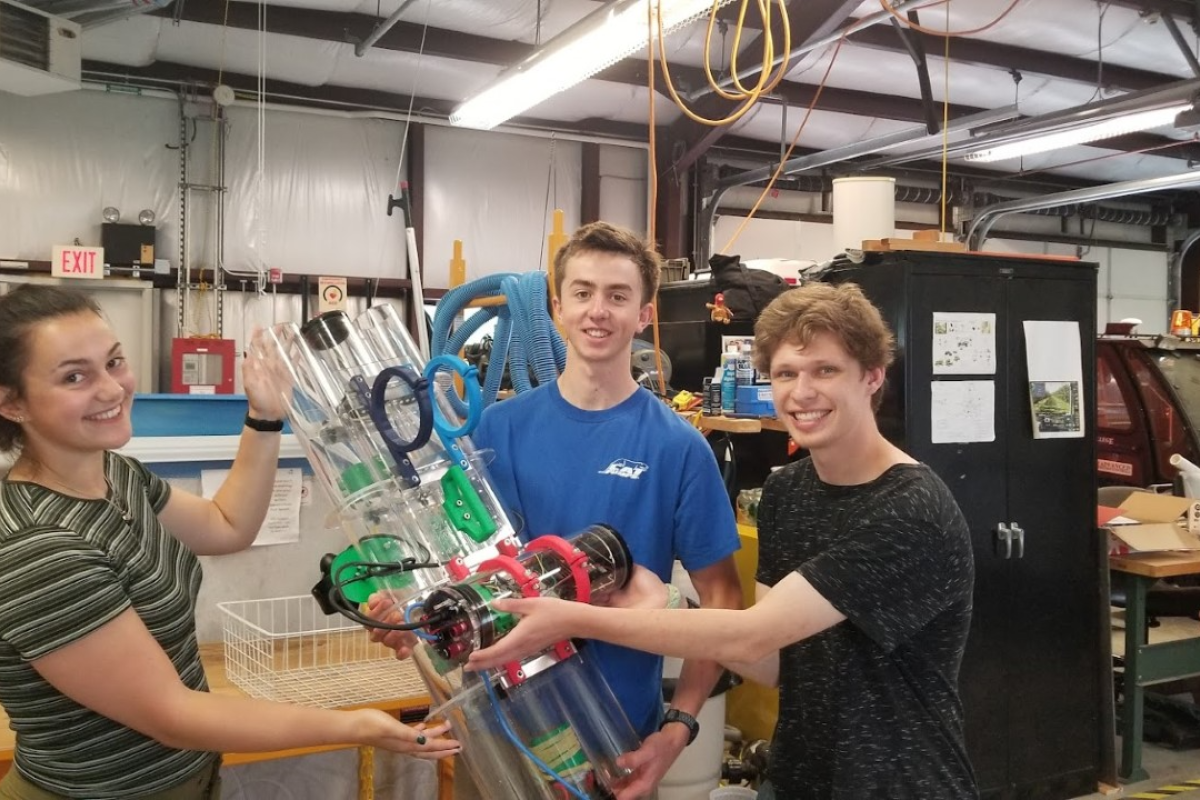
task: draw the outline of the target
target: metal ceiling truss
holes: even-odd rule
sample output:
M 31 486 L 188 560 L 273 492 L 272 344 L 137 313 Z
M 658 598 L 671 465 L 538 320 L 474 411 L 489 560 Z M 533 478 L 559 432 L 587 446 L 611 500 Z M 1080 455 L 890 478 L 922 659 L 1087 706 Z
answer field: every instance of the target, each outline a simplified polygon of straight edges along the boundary
M 258 101 L 258 76 L 223 71 L 220 75 L 216 70 L 159 60 L 146 67 L 133 67 L 105 62 L 84 60 L 82 67 L 84 80 L 92 83 L 174 91 L 182 87 L 214 88 L 219 80 L 253 103 Z M 410 105 L 410 95 L 363 88 L 332 85 L 314 86 L 270 79 L 265 80 L 266 101 L 291 105 L 347 111 L 373 111 L 406 116 Z M 510 127 L 525 127 L 634 141 L 645 140 L 645 125 L 591 118 L 572 123 L 522 116 L 505 124 Z M 433 98 L 411 97 L 412 108 L 419 110 L 416 120 L 426 113 L 444 120 L 454 106 L 454 102 Z
M 535 50 L 532 45 L 440 29 L 400 21 L 387 30 L 372 46 L 402 52 L 420 53 L 423 34 L 425 55 L 499 66 L 520 62 Z M 363 44 L 381 21 L 369 15 L 290 7 L 273 9 L 266 22 L 270 32 L 318 40 Z M 1075 80 L 1094 80 L 1095 64 L 1084 60 L 976 40 L 952 40 L 952 57 L 1009 68 L 1019 65 L 1030 71 Z M 827 87 L 822 93 L 820 106 L 823 110 L 912 122 L 927 122 L 927 111 L 920 100 L 846 89 Z M 808 42 L 831 37 L 857 4 L 851 0 L 792 0 L 802 10 L 792 18 L 793 42 L 806 33 Z M 680 172 L 727 133 L 722 129 L 710 130 L 684 119 L 667 130 L 666 141 L 684 140 L 683 156 L 674 163 Z M 219 26 L 225 23 L 225 3 L 176 3 L 174 8 L 150 13 Z M 1105 76 L 1118 85 L 1134 88 L 1152 88 L 1173 80 L 1172 76 L 1106 65 Z M 596 76 L 600 79 L 638 86 L 647 85 L 646 64 L 640 59 L 627 59 Z M 863 29 L 851 35 L 851 42 L 900 51 L 906 49 L 892 30 L 881 26 Z M 228 23 L 231 28 L 257 30 L 259 26 L 258 3 L 238 1 L 228 3 Z M 1145 134 L 1110 139 L 1096 146 L 1117 151 L 1136 151 L 1171 143 L 1167 138 Z M 784 81 L 774 93 L 790 107 L 808 107 L 816 93 L 816 85 Z M 697 90 L 708 85 L 702 69 L 674 66 L 671 73 L 682 89 Z M 1200 146 L 1183 146 L 1160 152 L 1161 156 L 1200 160 Z M 951 105 L 950 117 L 968 116 L 981 109 Z M 304 87 L 308 93 L 333 101 L 328 88 Z M 449 110 L 453 103 L 430 99 L 425 107 Z M 925 34 L 912 34 L 930 48 Z M 657 88 L 665 94 L 660 74 Z M 347 89 L 345 93 L 352 94 L 362 90 Z M 628 139 L 628 133 L 612 134 Z
M 1051 113 L 974 129 L 971 138 L 945 146 L 945 157 L 954 158 L 990 147 L 996 147 L 1044 134 L 1085 125 L 1125 114 L 1194 99 L 1200 91 L 1200 79 L 1178 81 L 1152 90 L 1128 93 L 1119 97 L 1074 107 Z M 943 152 L 943 143 L 933 142 L 921 147 L 896 153 L 861 165 L 864 170 L 874 169 L 915 160 L 940 156 Z M 1200 155 L 1200 146 L 1183 139 L 1169 151 L 1159 151 L 1164 155 L 1170 152 L 1176 157 L 1194 159 Z M 1126 134 L 1123 138 L 1129 140 L 1134 137 L 1153 142 L 1173 143 L 1178 141 L 1144 134 Z M 1088 143 L 1089 147 L 1112 147 L 1111 140 Z
M 1146 14 L 1156 13 L 1171 16 L 1188 22 L 1194 30 L 1200 27 L 1200 6 L 1193 0 L 1101 0 L 1106 4 L 1136 10 Z
M 1018 70 L 1027 75 L 1034 74 L 1087 84 L 1094 84 L 1097 77 L 1096 62 L 1070 56 L 972 38 L 955 37 L 950 40 L 950 58 L 955 63 L 996 67 L 1005 70 Z M 1141 90 L 1153 88 L 1178 80 L 1178 76 L 1105 63 L 1103 71 L 1104 85 L 1123 90 Z M 904 51 L 904 47 L 892 32 L 881 26 L 856 31 L 848 37 L 852 45 L 894 52 Z M 927 50 L 940 57 L 944 49 L 944 39 L 910 29 L 911 36 L 923 42 Z
M 934 104 L 925 48 L 923 42 L 912 29 L 901 25 L 899 21 L 893 18 L 891 22 L 893 29 L 914 62 L 916 69 L 922 105 L 926 118 L 926 129 L 929 134 L 937 134 L 941 129 L 941 122 Z M 911 23 L 919 24 L 918 12 L 914 10 L 908 12 L 907 16 Z

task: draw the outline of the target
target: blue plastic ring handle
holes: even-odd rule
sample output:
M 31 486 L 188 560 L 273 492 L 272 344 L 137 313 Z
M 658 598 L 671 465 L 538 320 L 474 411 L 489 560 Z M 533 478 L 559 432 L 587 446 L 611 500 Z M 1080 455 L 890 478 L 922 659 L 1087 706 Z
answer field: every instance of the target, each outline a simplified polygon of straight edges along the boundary
M 429 396 L 426 391 L 427 382 L 415 370 L 407 366 L 395 366 L 386 368 L 380 371 L 373 382 L 370 400 L 370 413 L 373 421 L 387 443 L 404 453 L 408 453 L 420 448 L 427 444 L 433 431 L 433 418 Z M 386 413 L 385 405 L 387 384 L 397 377 L 409 386 L 418 405 L 419 422 L 418 431 L 411 441 L 405 442 L 399 437 Z
M 430 391 L 436 391 L 436 383 L 434 379 L 438 371 L 443 368 L 460 376 L 463 384 L 467 414 L 462 426 L 451 428 L 436 402 L 432 403 L 435 429 L 441 437 L 457 438 L 468 435 L 477 427 L 483 408 L 482 390 L 478 378 L 478 371 L 476 367 L 455 356 L 445 354 L 434 357 L 427 363 L 423 373 L 430 386 Z

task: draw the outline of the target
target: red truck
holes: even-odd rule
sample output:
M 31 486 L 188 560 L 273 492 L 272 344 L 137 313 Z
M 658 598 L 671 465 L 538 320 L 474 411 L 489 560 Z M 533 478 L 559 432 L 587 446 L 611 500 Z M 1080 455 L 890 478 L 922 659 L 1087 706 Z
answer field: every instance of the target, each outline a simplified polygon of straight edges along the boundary
M 1195 463 L 1200 463 L 1200 442 L 1197 432 L 1200 421 L 1200 339 L 1182 339 L 1165 335 L 1103 335 L 1097 340 L 1097 472 L 1099 485 L 1117 485 L 1146 486 L 1172 483 L 1177 472 L 1168 461 L 1176 453 Z

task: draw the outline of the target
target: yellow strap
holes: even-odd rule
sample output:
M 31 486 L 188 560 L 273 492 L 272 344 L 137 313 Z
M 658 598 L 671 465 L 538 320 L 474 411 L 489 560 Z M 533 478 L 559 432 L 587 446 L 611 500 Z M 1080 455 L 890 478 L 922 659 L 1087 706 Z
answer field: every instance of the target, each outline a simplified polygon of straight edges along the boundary
M 359 767 L 358 777 L 359 783 L 358 800 L 374 800 L 374 748 L 368 746 L 358 747 Z

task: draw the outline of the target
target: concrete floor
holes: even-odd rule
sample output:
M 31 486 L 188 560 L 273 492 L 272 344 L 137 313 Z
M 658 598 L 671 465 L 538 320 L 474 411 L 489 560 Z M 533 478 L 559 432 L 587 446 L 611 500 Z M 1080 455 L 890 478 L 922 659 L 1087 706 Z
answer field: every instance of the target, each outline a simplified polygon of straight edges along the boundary
M 1169 795 L 1155 794 L 1152 790 L 1168 786 L 1179 786 L 1182 781 L 1200 781 L 1200 750 L 1171 750 L 1148 743 L 1143 748 L 1143 764 L 1150 777 L 1147 781 L 1110 788 L 1105 791 L 1086 795 L 1075 800 L 1110 800 L 1114 798 L 1161 798 Z M 1163 618 L 1159 627 L 1150 629 L 1151 642 L 1168 641 L 1183 638 L 1200 637 L 1200 621 L 1177 618 Z M 1114 608 L 1113 653 L 1118 654 L 1124 653 L 1124 635 L 1122 613 Z M 1200 783 L 1191 791 L 1169 794 L 1186 798 L 1195 797 L 1200 800 Z M 1120 743 L 1118 739 L 1116 750 L 1119 759 Z
M 1112 798 L 1136 798 L 1144 793 L 1146 798 L 1161 798 L 1167 796 L 1162 794 L 1154 794 L 1152 790 L 1168 786 L 1178 786 L 1181 781 L 1195 780 L 1200 781 L 1200 750 L 1170 750 L 1151 744 L 1145 744 L 1143 754 L 1143 765 L 1151 777 L 1148 781 L 1125 785 L 1105 791 L 1084 795 L 1076 800 L 1112 800 Z M 1200 783 L 1194 787 L 1193 792 L 1184 792 L 1177 795 L 1185 800 L 1192 797 L 1200 798 Z

